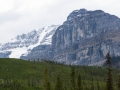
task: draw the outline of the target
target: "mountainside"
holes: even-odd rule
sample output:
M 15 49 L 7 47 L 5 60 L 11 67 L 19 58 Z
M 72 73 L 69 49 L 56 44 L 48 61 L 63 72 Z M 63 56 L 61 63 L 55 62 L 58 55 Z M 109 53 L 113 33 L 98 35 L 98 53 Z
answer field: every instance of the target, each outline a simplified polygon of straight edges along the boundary
M 70 14 L 67 18 L 67 19 L 62 25 L 58 27 L 52 38 L 52 45 L 50 46 L 41 46 L 41 45 L 34 48 L 33 49 L 27 56 L 21 56 L 22 59 L 31 59 L 29 58 L 38 59 L 48 59 L 63 63 L 67 64 L 84 65 L 98 65 L 100 66 L 104 64 L 105 62 L 105 56 L 109 51 L 112 57 L 119 56 L 120 56 L 120 19 L 116 16 L 108 14 L 101 10 L 89 11 L 88 11 L 85 9 L 79 9 L 81 10 L 76 10 L 71 13 Z
M 0 45 L 0 57 L 3 58 L 9 57 L 10 58 L 20 58 L 21 55 L 25 53 L 26 53 L 27 56 L 27 52 L 28 53 L 35 47 L 41 45 L 51 45 L 51 41 L 52 41 L 51 39 L 53 34 L 54 34 L 56 30 L 59 25 L 54 25 L 46 27 L 45 27 L 41 29 L 37 30 L 39 31 L 34 30 L 26 34 L 19 35 L 17 36 L 13 39 L 7 43 L 3 44 Z
M 56 31 L 52 38 L 52 46 L 54 50 L 54 54 L 55 53 L 53 58 L 55 61 L 62 62 L 68 64 L 74 64 L 79 65 L 77 64 L 86 65 L 102 65 L 105 61 L 105 57 L 108 52 L 110 52 L 111 56 L 120 56 L 120 46 L 119 48 L 120 40 L 120 19 L 116 16 L 108 14 L 101 10 L 89 11 L 88 11 L 85 9 L 79 9 L 81 10 L 76 10 L 71 13 L 70 14 L 67 18 L 67 19 Z

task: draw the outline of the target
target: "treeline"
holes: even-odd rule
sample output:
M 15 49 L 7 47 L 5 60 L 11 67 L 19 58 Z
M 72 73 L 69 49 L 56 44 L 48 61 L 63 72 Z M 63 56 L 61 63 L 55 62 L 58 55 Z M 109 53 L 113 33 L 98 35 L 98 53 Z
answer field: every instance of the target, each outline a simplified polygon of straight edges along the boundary
M 60 64 L 56 62 L 44 60 L 41 63 L 39 60 L 23 61 L 18 61 L 16 60 L 12 61 L 13 60 L 9 61 L 11 62 L 3 60 L 1 65 L 0 66 L 0 90 L 120 90 L 120 71 L 117 69 L 113 69 L 111 64 L 112 64 L 110 55 L 108 54 L 107 53 L 106 60 L 106 68 L 91 66 L 75 66 Z M 15 70 L 19 70 L 18 72 Z M 2 67 L 3 70 L 1 70 Z

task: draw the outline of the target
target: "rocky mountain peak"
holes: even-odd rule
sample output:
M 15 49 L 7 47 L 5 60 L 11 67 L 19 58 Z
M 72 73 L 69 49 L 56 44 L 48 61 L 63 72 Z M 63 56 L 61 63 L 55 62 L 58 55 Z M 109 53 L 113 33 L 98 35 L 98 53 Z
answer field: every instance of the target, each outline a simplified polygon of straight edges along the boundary
M 38 30 L 35 30 L 35 29 L 30 32 L 26 33 L 27 34 L 18 35 L 14 38 L 12 39 L 8 42 L 1 45 L 0 46 L 0 50 L 1 54 L 0 52 L 0 57 L 4 57 L 5 59 L 5 57 L 16 58 L 20 58 L 20 56 L 24 53 L 26 53 L 31 52 L 29 51 L 35 47 L 39 46 L 40 45 L 51 45 L 52 40 L 50 39 L 52 39 L 52 35 L 54 34 L 56 30 L 59 25 L 50 25 L 52 26 L 47 26 Z M 9 54 L 6 54 L 6 52 L 9 52 Z
M 72 13 L 71 12 L 67 18 L 67 20 L 58 28 L 56 32 L 53 36 L 52 43 L 53 46 L 55 51 L 54 60 L 67 63 L 81 64 L 85 65 L 94 63 L 99 61 L 103 59 L 108 51 L 111 53 L 111 56 L 120 55 L 120 53 L 118 50 L 118 44 L 120 41 L 118 38 L 119 38 L 120 30 L 120 20 L 117 16 L 106 13 L 105 12 L 101 10 L 89 11 L 85 9 L 81 9 L 79 10 L 74 10 Z
M 13 40 L 17 39 L 15 40 L 21 40 L 28 39 L 30 37 L 35 37 L 33 36 L 37 35 L 37 31 L 34 29 L 30 32 L 29 32 L 26 34 L 17 35 L 14 39 L 10 39 Z
M 79 10 L 75 10 L 71 13 L 69 15 L 67 18 L 67 20 L 71 20 L 79 16 L 86 16 L 88 13 L 89 12 L 85 9 L 81 9 Z
M 67 20 L 69 21 L 79 17 L 85 17 L 89 15 L 95 15 L 93 16 L 100 15 L 104 14 L 102 15 L 107 14 L 105 12 L 101 10 L 89 11 L 88 10 L 83 8 L 84 9 L 76 10 L 75 10 L 68 15 Z

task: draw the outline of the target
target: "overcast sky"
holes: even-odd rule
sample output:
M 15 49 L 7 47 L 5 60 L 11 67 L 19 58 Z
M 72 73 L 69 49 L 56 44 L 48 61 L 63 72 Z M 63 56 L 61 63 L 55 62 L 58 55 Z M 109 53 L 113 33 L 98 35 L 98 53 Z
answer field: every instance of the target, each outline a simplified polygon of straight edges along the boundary
M 116 15 L 116 16 L 120 17 L 120 0 L 0 0 L 0 43 L 4 43 L 15 37 L 16 35 L 20 35 L 24 33 L 27 33 L 33 30 L 34 29 L 38 30 L 40 28 L 54 24 L 56 25 L 58 24 L 62 24 L 66 19 L 69 14 L 74 10 L 80 10 L 78 9 L 84 8 L 88 10 L 96 10 L 100 9 L 108 13 Z

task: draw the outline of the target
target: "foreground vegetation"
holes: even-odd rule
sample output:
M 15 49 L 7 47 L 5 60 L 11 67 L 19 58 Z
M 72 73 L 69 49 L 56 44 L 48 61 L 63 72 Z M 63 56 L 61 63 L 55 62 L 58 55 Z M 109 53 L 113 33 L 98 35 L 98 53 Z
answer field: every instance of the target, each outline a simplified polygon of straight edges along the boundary
M 45 61 L 41 62 L 37 61 L 25 61 L 17 59 L 0 59 L 0 90 L 106 90 L 107 71 L 107 69 L 106 68 L 91 66 L 76 66 L 64 65 L 49 61 Z M 113 86 L 115 90 L 120 90 L 118 89 L 120 82 L 119 78 L 120 72 L 120 70 L 114 69 L 112 69 Z

